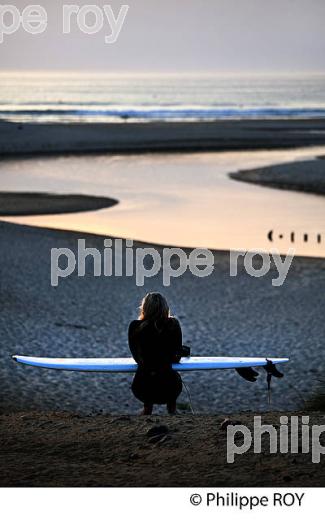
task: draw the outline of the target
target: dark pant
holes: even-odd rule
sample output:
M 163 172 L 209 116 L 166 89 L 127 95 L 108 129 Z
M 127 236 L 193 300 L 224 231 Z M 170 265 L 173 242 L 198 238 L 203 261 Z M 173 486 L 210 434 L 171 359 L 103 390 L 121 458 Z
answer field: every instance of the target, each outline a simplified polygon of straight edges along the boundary
M 137 399 L 146 404 L 166 404 L 175 402 L 182 390 L 182 381 L 180 375 L 172 369 L 160 370 L 146 370 L 139 368 L 136 373 L 131 387 L 134 395 Z

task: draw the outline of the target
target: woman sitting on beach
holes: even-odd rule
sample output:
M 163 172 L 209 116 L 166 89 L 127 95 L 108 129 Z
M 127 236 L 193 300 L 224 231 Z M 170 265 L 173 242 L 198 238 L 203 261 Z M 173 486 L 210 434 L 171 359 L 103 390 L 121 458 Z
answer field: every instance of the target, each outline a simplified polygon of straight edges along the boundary
M 131 322 L 129 328 L 129 346 L 134 359 L 139 364 L 131 388 L 136 398 L 143 402 L 144 406 L 142 415 L 151 415 L 153 408 L 153 404 L 166 404 L 168 413 L 172 414 L 176 412 L 176 400 L 182 390 L 182 383 L 180 375 L 172 369 L 172 363 L 178 362 L 181 358 L 182 338 L 182 332 L 178 321 L 170 315 L 169 307 L 165 298 L 160 293 L 148 293 L 142 300 L 139 319 Z

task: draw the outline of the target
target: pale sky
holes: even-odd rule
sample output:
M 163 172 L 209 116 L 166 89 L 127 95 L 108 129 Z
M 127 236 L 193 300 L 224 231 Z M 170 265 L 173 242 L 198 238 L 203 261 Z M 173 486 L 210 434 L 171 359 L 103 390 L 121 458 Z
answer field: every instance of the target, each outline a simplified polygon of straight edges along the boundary
M 39 35 L 30 35 L 21 28 L 12 35 L 4 35 L 4 41 L 0 46 L 0 69 L 57 69 L 149 72 L 156 71 L 212 72 L 243 71 L 252 72 L 275 71 L 288 72 L 311 71 L 325 72 L 325 0 L 120 0 L 9 0 L 8 4 L 14 5 L 21 11 L 28 4 L 38 4 L 44 7 L 48 14 L 48 26 L 45 32 Z M 62 35 L 62 4 L 75 4 L 80 6 L 94 4 L 98 6 L 111 5 L 116 16 L 123 2 L 130 6 L 117 41 L 113 44 L 105 44 L 104 37 L 112 32 L 106 18 L 103 29 L 95 35 L 86 35 L 78 30 L 74 18 L 72 22 L 72 34 Z M 4 19 L 9 24 L 10 16 Z

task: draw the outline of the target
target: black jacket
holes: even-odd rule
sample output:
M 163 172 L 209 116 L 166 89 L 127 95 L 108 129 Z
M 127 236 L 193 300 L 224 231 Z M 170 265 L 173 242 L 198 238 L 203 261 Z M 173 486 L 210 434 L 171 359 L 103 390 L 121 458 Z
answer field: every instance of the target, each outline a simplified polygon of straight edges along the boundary
M 173 370 L 171 364 L 179 361 L 181 357 L 180 350 L 182 346 L 182 332 L 178 321 L 174 318 L 157 321 L 158 322 L 139 320 L 131 321 L 129 328 L 129 346 L 133 357 L 138 364 L 138 368 L 132 384 L 132 390 L 135 396 L 141 401 L 145 403 L 155 403 L 160 404 L 175 401 L 182 389 L 182 383 L 179 374 Z

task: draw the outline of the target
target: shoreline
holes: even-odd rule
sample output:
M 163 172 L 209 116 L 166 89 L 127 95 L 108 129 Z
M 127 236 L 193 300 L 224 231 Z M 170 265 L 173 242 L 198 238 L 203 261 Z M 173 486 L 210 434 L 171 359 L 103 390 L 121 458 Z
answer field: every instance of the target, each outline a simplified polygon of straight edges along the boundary
M 170 244 L 151 241 L 146 241 L 135 238 L 134 240 L 127 237 L 122 237 L 109 234 L 102 234 L 89 232 L 51 227 L 24 224 L 3 220 L 0 213 L 0 234 L 1 232 L 1 226 L 13 226 L 24 233 L 30 232 L 35 233 L 39 232 L 40 235 L 44 235 L 48 234 L 59 235 L 55 238 L 66 240 L 73 239 L 77 240 L 81 238 L 92 241 L 92 242 L 97 244 L 100 249 L 104 239 L 108 238 L 114 240 L 121 240 L 124 246 L 127 240 L 132 240 L 133 244 L 133 247 L 142 247 L 153 248 L 160 252 L 165 248 L 176 247 L 180 247 L 188 255 L 194 248 L 190 246 L 184 246 L 180 245 L 176 246 L 171 246 Z M 224 260 L 229 260 L 229 255 L 231 250 L 227 249 L 207 248 L 211 251 L 215 258 L 216 263 L 220 257 Z M 295 254 L 295 258 L 299 259 L 307 263 L 314 260 L 317 262 L 324 261 L 324 256 L 312 256 Z M 253 265 L 257 268 L 260 262 L 253 259 Z M 281 254 L 280 256 L 285 256 L 285 253 Z
M 146 168 L 157 161 L 159 167 L 167 162 L 169 166 L 166 172 L 175 189 L 180 191 L 178 196 L 180 201 L 191 200 L 193 207 L 197 207 L 199 203 L 199 193 L 193 193 L 189 189 L 189 197 L 186 198 L 187 183 L 185 177 L 177 181 L 177 171 L 173 170 L 181 165 L 184 160 L 194 173 L 196 165 L 206 167 L 209 160 L 212 164 L 210 177 L 216 173 L 216 179 L 223 190 L 222 184 L 218 178 L 218 171 L 214 172 L 214 164 L 218 167 L 230 157 L 230 163 L 222 173 L 230 192 L 239 195 L 242 189 L 245 196 L 246 189 L 253 191 L 257 189 L 243 186 L 233 180 L 245 180 L 251 177 L 251 184 L 260 184 L 266 187 L 279 187 L 283 188 L 282 192 L 269 193 L 268 190 L 259 190 L 258 196 L 267 204 L 269 197 L 274 201 L 275 206 L 279 206 L 278 199 L 284 203 L 291 198 L 291 211 L 295 211 L 295 206 L 292 200 L 293 195 L 284 193 L 284 189 L 295 189 L 296 179 L 301 179 L 304 185 L 299 190 L 307 193 L 324 194 L 324 174 L 325 160 L 320 158 L 314 159 L 309 158 L 320 156 L 324 153 L 324 146 L 312 151 L 307 148 L 298 151 L 282 152 L 262 152 L 248 153 L 250 160 L 245 162 L 245 153 L 243 159 L 235 160 L 231 159 L 237 154 L 212 154 L 211 156 L 202 154 L 173 157 L 168 155 L 140 157 L 117 157 L 101 156 L 97 158 L 68 156 L 57 159 L 61 169 L 58 170 L 58 179 L 62 174 L 62 168 L 68 172 L 76 163 L 81 172 L 85 165 L 85 174 L 82 178 L 87 180 L 88 169 L 87 162 L 92 166 L 92 161 L 98 160 L 98 169 L 94 168 L 102 182 L 106 183 L 106 172 L 105 165 L 107 160 L 108 181 L 111 185 L 111 189 L 107 187 L 104 191 L 97 188 L 92 190 L 100 198 L 94 197 L 94 205 L 83 208 L 79 203 L 75 204 L 71 201 L 81 196 L 68 195 L 58 196 L 50 193 L 53 186 L 51 179 L 52 163 L 54 173 L 56 169 L 56 161 L 45 159 L 35 159 L 35 165 L 30 165 L 30 160 L 19 162 L 19 157 L 16 164 L 2 163 L 2 171 L 4 175 L 4 185 L 9 191 L 12 187 L 11 170 L 15 173 L 19 171 L 26 175 L 26 179 L 22 176 L 23 181 L 22 190 L 31 187 L 38 188 L 33 182 L 33 177 L 29 180 L 29 171 L 35 167 L 40 175 L 41 186 L 39 188 L 44 190 L 43 212 L 37 211 L 33 208 L 35 197 L 35 204 L 38 204 L 39 192 L 11 192 L 13 197 L 29 198 L 29 206 L 32 211 L 27 211 L 28 208 L 13 205 L 7 212 L 7 216 L 3 215 L 2 220 L 18 224 L 35 226 L 47 229 L 61 229 L 67 232 L 74 230 L 80 233 L 102 236 L 111 235 L 115 238 L 128 238 L 136 242 L 140 242 L 158 247 L 180 247 L 187 249 L 198 245 L 186 229 L 180 228 L 177 232 L 156 234 L 142 231 L 147 225 L 147 220 L 143 221 L 143 226 L 135 225 L 123 217 L 123 207 L 132 207 L 134 203 L 134 196 L 130 197 L 126 187 L 133 185 L 133 177 L 122 174 L 122 187 L 117 188 L 118 184 L 112 181 L 115 165 L 117 165 L 117 174 L 121 170 L 123 174 L 123 160 L 130 172 L 133 168 L 137 168 L 137 164 L 144 164 Z M 216 251 L 233 249 L 237 250 L 242 247 L 233 240 L 215 240 L 211 232 L 204 246 Z M 320 258 L 324 255 L 319 245 L 312 243 L 310 250 L 299 245 L 295 256 Z M 65 197 L 64 207 L 73 215 L 64 217 L 64 210 L 55 213 L 53 204 L 47 205 L 45 198 L 49 196 L 55 198 Z M 157 204 L 160 195 L 156 183 L 161 179 L 160 184 L 164 194 L 164 169 L 162 168 L 163 175 L 159 175 L 150 191 L 153 200 L 152 205 Z M 323 213 L 322 201 L 303 195 L 302 206 L 306 205 L 309 211 L 315 206 Z M 258 246 L 252 240 L 248 248 L 254 250 L 254 247 L 268 251 L 269 241 L 266 240 Z M 77 215 L 72 214 L 84 210 L 94 210 L 104 208 L 103 212 L 94 211 L 87 216 Z M 43 168 L 50 171 L 50 183 L 42 181 Z M 64 192 L 69 193 L 70 185 L 64 181 L 57 185 Z M 220 222 L 220 214 L 211 213 L 215 208 L 210 202 L 210 213 L 215 216 L 215 223 Z M 141 183 L 141 176 L 138 185 L 139 193 L 146 192 L 147 186 Z M 148 200 L 143 197 L 138 198 L 138 213 L 139 211 L 139 200 L 145 209 Z M 110 207 L 118 200 L 121 205 L 111 211 Z M 192 216 L 189 210 L 186 214 L 187 222 L 192 222 Z M 101 196 L 104 192 L 107 196 L 102 207 Z M 263 210 L 265 206 L 257 201 L 258 210 Z M 194 174 L 189 179 L 189 185 L 196 180 Z M 320 232 L 322 228 L 322 222 L 315 222 Z M 203 197 L 209 202 L 209 193 L 203 193 Z M 109 224 L 106 228 L 102 224 L 104 217 Z M 261 163 L 255 158 L 262 154 L 262 159 Z M 195 219 L 193 223 L 196 233 L 201 233 L 195 226 Z M 268 214 L 267 218 L 273 220 L 273 214 Z M 298 226 L 303 224 L 300 219 L 298 214 Z M 321 243 L 321 238 L 311 234 L 316 239 Z M 278 223 L 273 225 L 280 228 L 282 222 Z M 265 229 L 260 230 L 257 225 L 257 231 L 264 233 Z M 266 161 L 264 156 L 274 158 Z M 239 169 L 251 166 L 250 170 Z M 35 219 L 34 215 L 45 215 Z M 166 190 L 167 196 L 171 198 L 171 194 Z M 90 198 L 84 196 L 85 200 L 93 200 Z M 285 254 L 284 246 L 280 251 Z M 170 222 L 166 230 L 174 223 Z M 210 224 L 206 219 L 201 221 Z M 290 179 L 292 187 L 286 179 Z M 147 211 L 149 219 L 152 216 Z M 4 192 L 5 197 L 9 192 Z M 269 166 L 263 166 L 263 162 Z M 0 203 L 2 202 L 0 191 Z M 208 175 L 207 180 L 211 182 Z M 277 182 L 272 181 L 274 177 Z M 63 213 L 60 217 L 59 213 Z
M 118 154 L 131 153 L 191 152 L 245 150 L 280 149 L 325 145 L 325 119 L 315 119 L 277 120 L 229 120 L 210 122 L 178 122 L 130 123 L 80 123 L 54 124 L 42 123 L 14 123 L 0 120 L 0 157 L 25 156 L 59 154 L 112 153 Z

